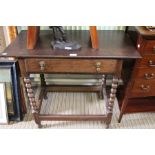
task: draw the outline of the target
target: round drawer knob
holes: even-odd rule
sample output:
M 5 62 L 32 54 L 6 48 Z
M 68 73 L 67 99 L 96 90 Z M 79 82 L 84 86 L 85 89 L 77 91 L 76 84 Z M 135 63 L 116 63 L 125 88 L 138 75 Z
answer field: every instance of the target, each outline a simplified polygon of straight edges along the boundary
M 96 69 L 98 73 L 101 69 L 100 68 L 96 68 Z
M 96 71 L 98 72 L 102 69 L 100 68 L 101 66 L 101 62 L 96 62 Z
M 44 61 L 40 61 L 39 63 L 40 69 L 41 71 L 45 70 L 45 62 Z

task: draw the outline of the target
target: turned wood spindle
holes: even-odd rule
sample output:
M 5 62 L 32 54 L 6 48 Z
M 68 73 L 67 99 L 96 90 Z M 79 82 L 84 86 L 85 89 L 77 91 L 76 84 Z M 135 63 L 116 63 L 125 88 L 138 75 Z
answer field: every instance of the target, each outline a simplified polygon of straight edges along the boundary
M 112 113 L 112 111 L 115 99 L 116 95 L 117 88 L 118 84 L 118 78 L 117 77 L 113 77 L 112 84 L 112 86 L 109 100 L 108 105 L 108 109 L 109 113 Z
M 31 82 L 29 78 L 24 78 L 25 85 L 27 92 L 27 93 L 30 103 L 32 111 L 32 113 L 38 113 L 38 108 L 35 100 L 35 96 L 33 91 L 32 88 Z

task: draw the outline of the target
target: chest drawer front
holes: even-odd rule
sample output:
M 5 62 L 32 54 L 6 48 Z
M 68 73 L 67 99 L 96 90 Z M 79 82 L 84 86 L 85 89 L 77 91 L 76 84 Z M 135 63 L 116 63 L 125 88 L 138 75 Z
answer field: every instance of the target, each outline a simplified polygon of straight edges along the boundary
M 135 80 L 135 81 L 132 88 L 131 92 L 131 96 L 129 97 L 144 97 L 151 96 L 155 96 L 155 81 L 149 82 L 145 80 Z
M 32 73 L 43 73 L 41 72 L 50 73 L 112 73 L 116 72 L 118 65 L 119 64 L 117 60 L 93 60 L 89 60 L 81 59 L 83 60 L 77 59 L 26 59 L 25 62 L 25 64 L 27 72 Z
M 144 67 L 155 68 L 155 56 L 146 56 L 141 59 L 137 60 L 137 67 Z
M 155 40 L 148 40 L 150 41 L 146 41 L 143 48 L 144 54 L 155 54 Z
M 136 79 L 139 80 L 147 80 L 149 83 L 149 81 L 153 81 L 154 80 L 155 82 L 155 68 L 141 67 L 143 68 L 137 68 L 137 71 L 135 72 L 137 72 L 135 76 Z

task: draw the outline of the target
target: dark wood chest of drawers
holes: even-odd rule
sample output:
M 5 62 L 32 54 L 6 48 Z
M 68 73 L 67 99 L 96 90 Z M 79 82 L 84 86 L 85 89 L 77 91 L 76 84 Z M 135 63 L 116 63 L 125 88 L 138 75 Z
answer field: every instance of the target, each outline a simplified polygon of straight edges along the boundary
M 127 86 L 125 95 L 123 100 L 121 110 L 120 119 L 120 121 L 123 114 L 129 111 L 132 112 L 153 111 L 155 111 L 155 103 L 153 106 L 153 99 L 155 102 L 155 97 L 154 99 L 155 93 L 155 31 L 151 31 L 149 30 L 145 27 L 127 27 L 126 31 L 131 39 L 133 40 L 133 42 L 137 48 L 137 49 L 140 53 L 142 57 L 142 59 L 136 60 L 136 61 L 132 70 L 132 77 L 129 82 Z M 139 103 L 143 100 L 146 100 L 147 97 L 147 102 Z M 151 105 L 147 103 L 150 101 Z M 135 108 L 137 109 L 135 111 L 134 107 Z
M 138 34 L 137 44 L 137 48 L 141 54 L 143 59 L 137 60 L 135 67 L 135 72 L 134 81 L 131 93 L 131 97 L 140 97 L 155 96 L 155 37 L 153 38 L 152 36 L 151 38 L 143 36 L 142 34 Z

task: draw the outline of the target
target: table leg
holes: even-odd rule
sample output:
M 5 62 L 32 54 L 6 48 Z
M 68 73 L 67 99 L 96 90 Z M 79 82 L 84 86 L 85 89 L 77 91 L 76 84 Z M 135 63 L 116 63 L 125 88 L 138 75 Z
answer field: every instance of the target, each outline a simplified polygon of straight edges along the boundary
M 26 89 L 27 95 L 28 96 L 31 107 L 31 108 L 35 121 L 39 128 L 41 128 L 41 123 L 39 117 L 39 108 L 37 102 L 36 102 L 34 93 L 32 87 L 31 82 L 29 77 L 24 77 L 24 81 Z
M 106 76 L 104 75 L 102 75 L 102 84 L 101 82 L 102 86 L 102 87 L 98 94 L 98 95 L 100 99 L 104 99 L 104 95 L 103 90 L 105 88 L 102 88 L 106 86 L 105 81 L 106 83 Z
M 40 74 L 40 78 L 41 86 L 44 86 L 42 87 L 46 86 L 46 82 L 45 79 L 44 74 Z
M 44 74 L 40 74 L 40 77 L 41 87 L 45 87 L 44 88 L 46 87 L 46 83 Z M 47 99 L 47 93 L 46 88 L 44 94 L 44 99 Z
M 118 77 L 117 76 L 113 76 L 112 84 L 110 93 L 110 97 L 108 101 L 107 110 L 107 117 L 106 128 L 110 128 L 109 127 L 112 117 L 114 103 L 116 96 L 117 89 L 118 85 Z

